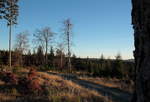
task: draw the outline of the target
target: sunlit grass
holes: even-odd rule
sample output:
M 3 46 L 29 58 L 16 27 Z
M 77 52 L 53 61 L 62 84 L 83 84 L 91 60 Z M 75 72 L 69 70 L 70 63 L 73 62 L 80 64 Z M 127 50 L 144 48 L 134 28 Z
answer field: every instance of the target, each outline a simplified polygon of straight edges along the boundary
M 11 86 L 11 87 L 12 88 L 8 89 L 7 85 L 9 86 L 10 85 L 3 82 L 4 81 L 0 81 L 0 85 L 3 91 L 0 91 L 0 102 L 20 102 L 24 101 L 31 102 L 40 102 L 41 99 L 41 102 L 104 102 L 104 97 L 99 94 L 95 91 L 92 91 L 82 87 L 76 84 L 71 81 L 66 80 L 61 77 L 54 75 L 50 75 L 46 73 L 42 72 L 36 72 L 36 75 L 34 81 L 38 81 L 41 86 L 45 84 L 45 83 L 47 84 L 45 90 L 44 90 L 46 95 L 40 95 L 42 96 L 34 95 L 22 95 L 20 92 L 19 94 L 18 90 L 14 88 L 16 87 Z M 21 75 L 21 73 L 27 74 L 30 71 L 26 70 L 21 70 L 18 75 Z

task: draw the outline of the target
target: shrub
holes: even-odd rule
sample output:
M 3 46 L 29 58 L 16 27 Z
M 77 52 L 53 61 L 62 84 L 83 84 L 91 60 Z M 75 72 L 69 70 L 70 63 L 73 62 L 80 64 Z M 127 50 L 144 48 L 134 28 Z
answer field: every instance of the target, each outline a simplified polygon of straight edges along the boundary
M 28 94 L 28 88 L 27 87 L 28 83 L 27 78 L 20 78 L 18 82 L 18 87 L 17 87 L 20 93 L 23 94 Z
M 21 67 L 15 67 L 12 69 L 13 73 L 18 73 L 18 72 L 20 68 Z
M 36 80 L 29 80 L 29 82 L 27 86 L 28 90 L 29 88 L 29 93 L 33 94 L 38 95 L 43 92 L 42 91 L 42 90 L 39 80 L 35 79 Z
M 18 95 L 18 92 L 16 88 L 12 88 L 11 90 L 11 94 L 14 95 Z
M 36 77 L 36 71 L 33 69 L 31 69 L 30 72 L 29 72 L 27 77 L 24 77 L 19 79 L 19 83 L 18 86 L 19 84 L 19 89 L 20 93 L 24 94 L 25 95 L 33 94 L 36 95 L 40 95 L 38 94 L 42 93 L 42 89 L 40 83 L 40 82 Z
M 42 93 L 42 89 L 40 83 L 38 82 L 40 81 L 35 79 L 31 80 L 27 78 L 22 78 L 19 82 L 19 92 L 22 94 L 27 95 L 31 94 L 38 95 L 41 93 Z
M 42 86 L 43 94 L 45 96 L 49 96 L 51 93 L 49 86 L 49 85 L 48 81 L 45 81 Z
M 28 79 L 31 80 L 36 77 L 36 70 L 32 68 L 31 68 L 28 74 Z
M 51 69 L 52 70 L 54 68 L 48 65 L 44 65 L 46 66 L 39 66 L 38 70 L 43 71 L 47 71 Z
M 1 71 L 0 74 L 0 80 L 4 80 L 3 79 L 6 75 L 7 74 L 3 71 Z
M 4 72 L 0 72 L 0 79 L 6 83 L 9 83 L 15 85 L 18 83 L 18 77 L 14 74 L 10 72 L 6 72 L 2 71 Z

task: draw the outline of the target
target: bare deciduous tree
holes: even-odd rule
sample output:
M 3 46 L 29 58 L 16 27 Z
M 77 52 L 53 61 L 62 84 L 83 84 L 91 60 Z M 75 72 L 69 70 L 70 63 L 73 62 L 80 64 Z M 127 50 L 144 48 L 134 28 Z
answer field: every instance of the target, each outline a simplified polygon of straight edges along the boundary
M 22 55 L 27 52 L 27 51 L 29 47 L 29 37 L 28 39 L 29 33 L 26 31 L 18 34 L 17 35 L 16 37 L 15 50 L 17 50 L 17 53 L 18 51 L 21 55 L 20 54 L 21 60 L 21 66 L 23 61 L 22 60 Z
M 58 48 L 60 52 L 60 67 L 62 70 L 63 66 L 63 58 L 64 52 L 63 54 L 64 50 L 64 44 L 63 43 L 59 43 L 58 46 Z
M 18 34 L 17 33 L 16 39 L 15 48 L 19 50 L 22 54 L 27 52 L 27 51 L 29 47 L 29 37 L 28 39 L 29 33 L 26 31 L 22 32 Z
M 39 45 L 42 46 L 44 49 L 45 47 L 45 62 L 47 65 L 48 55 L 47 57 L 48 48 L 50 44 L 50 42 L 51 44 L 55 33 L 53 32 L 52 31 L 50 27 L 46 27 L 44 28 L 39 30 L 39 28 L 34 35 L 35 39 L 34 39 L 37 43 L 39 47 Z

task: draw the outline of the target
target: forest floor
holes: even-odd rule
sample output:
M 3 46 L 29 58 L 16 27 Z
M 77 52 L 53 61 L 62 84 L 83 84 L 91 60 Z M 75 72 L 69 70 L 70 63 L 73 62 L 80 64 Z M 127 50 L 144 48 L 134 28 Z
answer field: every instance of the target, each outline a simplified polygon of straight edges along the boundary
M 116 102 L 130 102 L 130 101 L 132 97 L 133 87 L 134 87 L 132 82 L 128 82 L 122 81 L 118 79 L 101 78 L 85 77 L 78 77 L 77 75 L 69 74 L 48 72 L 50 74 L 57 75 L 62 77 L 66 80 L 69 80 L 83 87 L 93 91 L 93 90 L 99 93 L 99 94 L 104 96 L 106 101 L 107 102 L 111 102 L 109 101 Z

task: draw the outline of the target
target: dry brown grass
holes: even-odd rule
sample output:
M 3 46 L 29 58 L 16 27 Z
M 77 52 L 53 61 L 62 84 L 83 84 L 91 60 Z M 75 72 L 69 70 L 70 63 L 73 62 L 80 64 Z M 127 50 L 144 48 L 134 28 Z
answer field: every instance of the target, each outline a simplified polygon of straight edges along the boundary
M 4 92 L 0 91 L 0 102 L 104 102 L 104 97 L 100 95 L 95 91 L 92 91 L 82 87 L 76 84 L 71 81 L 65 80 L 62 78 L 58 76 L 54 75 L 50 75 L 46 73 L 42 72 L 37 72 L 36 75 L 36 81 L 37 79 L 40 83 L 40 85 L 45 85 L 43 84 L 47 83 L 48 90 L 48 95 L 46 96 L 27 96 L 29 95 L 24 96 L 18 93 L 17 90 L 13 89 L 9 90 L 8 92 Z M 7 88 L 5 83 L 1 81 L 0 82 L 0 88 Z M 24 73 L 24 74 L 29 72 L 30 71 L 23 69 L 25 70 L 20 71 L 20 73 Z
M 46 80 L 48 81 L 51 86 L 51 87 L 55 87 L 58 88 L 59 92 L 58 94 L 61 95 L 68 94 L 69 92 L 69 95 L 75 95 L 75 96 L 77 95 L 87 97 L 94 96 L 101 97 L 103 97 L 99 95 L 96 91 L 92 91 L 82 87 L 76 84 L 71 81 L 65 80 L 61 77 L 54 75 L 50 75 L 46 73 L 40 72 L 38 72 L 39 79 L 41 80 L 41 84 L 42 83 Z M 61 94 L 61 90 L 64 90 L 69 91 L 67 93 L 62 91 L 62 92 Z
M 132 93 L 134 88 L 133 89 L 134 85 L 133 81 L 132 80 L 130 84 L 128 84 L 119 79 L 113 78 L 102 78 L 96 77 L 98 78 L 86 77 L 80 77 L 81 81 L 82 80 L 90 81 L 90 82 L 94 83 L 108 87 L 114 88 L 118 88 L 118 89 Z

